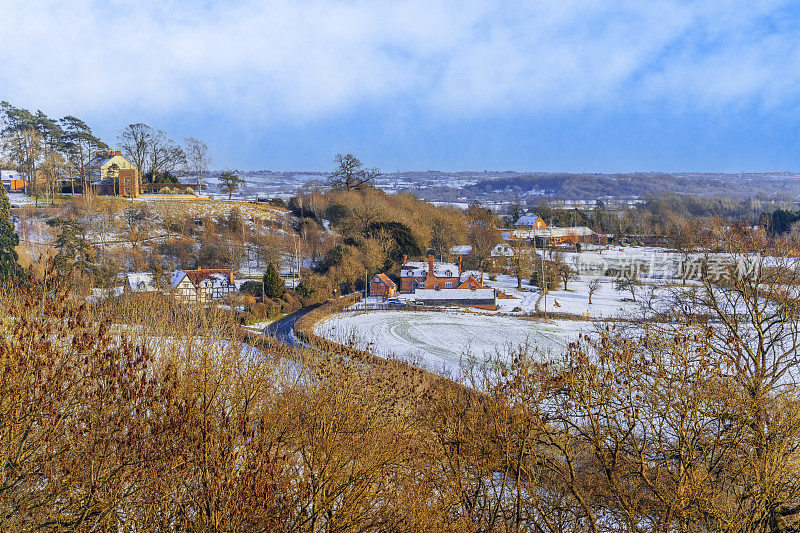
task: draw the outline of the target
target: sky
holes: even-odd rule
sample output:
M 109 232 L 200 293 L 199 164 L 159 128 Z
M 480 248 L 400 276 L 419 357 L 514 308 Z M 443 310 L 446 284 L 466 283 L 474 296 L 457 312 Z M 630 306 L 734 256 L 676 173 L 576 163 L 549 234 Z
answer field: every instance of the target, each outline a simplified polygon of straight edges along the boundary
M 234 0 L 230 1 L 134 0 L 0 0 L 0 100 L 56 117 L 73 114 L 85 120 L 111 146 L 124 126 L 140 121 L 165 131 L 177 142 L 191 135 L 207 142 L 216 168 L 291 170 L 328 170 L 336 153 L 353 153 L 369 166 L 388 172 L 399 170 L 642 171 L 800 171 L 800 3 L 780 0 L 714 1 L 659 0 L 397 1 Z

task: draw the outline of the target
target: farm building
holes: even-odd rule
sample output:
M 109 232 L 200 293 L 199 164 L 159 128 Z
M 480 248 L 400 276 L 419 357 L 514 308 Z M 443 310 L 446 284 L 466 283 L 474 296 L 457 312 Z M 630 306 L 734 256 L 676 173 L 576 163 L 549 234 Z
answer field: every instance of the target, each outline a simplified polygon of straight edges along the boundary
M 381 273 L 374 276 L 370 282 L 369 292 L 371 296 L 380 296 L 387 298 L 397 294 L 397 285 L 385 274 Z

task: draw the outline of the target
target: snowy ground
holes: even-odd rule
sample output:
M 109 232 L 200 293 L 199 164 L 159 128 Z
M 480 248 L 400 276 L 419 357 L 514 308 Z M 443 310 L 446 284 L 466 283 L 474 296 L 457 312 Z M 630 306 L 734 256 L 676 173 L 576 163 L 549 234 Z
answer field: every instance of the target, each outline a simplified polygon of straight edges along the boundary
M 34 198 L 23 193 L 17 192 L 12 192 L 7 194 L 9 201 L 12 206 L 33 205 L 36 203 Z
M 522 346 L 527 346 L 545 355 L 558 356 L 569 342 L 576 339 L 580 331 L 591 331 L 594 325 L 590 322 L 559 321 L 547 322 L 510 317 L 468 313 L 392 311 L 362 313 L 350 312 L 337 315 L 319 323 L 315 328 L 315 333 L 336 342 L 353 345 L 385 357 L 395 356 L 432 370 L 445 370 L 455 372 L 462 361 L 484 361 L 496 357 L 507 357 Z
M 656 308 L 662 309 L 668 305 L 670 293 L 663 283 L 649 282 L 635 288 L 637 301 L 633 301 L 630 291 L 616 291 L 613 277 L 603 277 L 579 276 L 574 280 L 568 282 L 568 291 L 563 291 L 563 283 L 548 292 L 545 307 L 545 299 L 540 300 L 540 292 L 538 288 L 529 284 L 529 280 L 522 280 L 522 290 L 517 290 L 517 281 L 515 277 L 506 275 L 498 275 L 495 281 L 489 280 L 488 276 L 484 276 L 484 283 L 488 286 L 497 288 L 514 299 L 497 299 L 500 313 L 530 314 L 536 311 L 536 304 L 539 300 L 539 311 L 574 314 L 594 319 L 623 318 L 634 318 L 642 315 L 651 288 L 655 288 L 655 295 L 654 299 Z M 588 304 L 588 285 L 592 279 L 600 279 L 600 288 L 592 295 L 592 304 Z M 518 308 L 522 310 L 513 311 Z

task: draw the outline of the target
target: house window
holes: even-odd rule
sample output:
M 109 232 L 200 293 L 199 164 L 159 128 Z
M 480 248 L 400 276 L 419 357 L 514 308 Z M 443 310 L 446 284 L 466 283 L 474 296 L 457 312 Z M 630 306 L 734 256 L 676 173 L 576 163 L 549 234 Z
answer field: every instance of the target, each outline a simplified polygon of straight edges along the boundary
M 445 283 L 445 288 L 452 288 L 452 282 L 448 281 L 446 282 Z
M 413 281 L 412 287 L 413 289 L 417 289 L 419 286 L 419 284 L 417 280 Z
M 445 273 L 445 276 L 448 277 L 452 277 L 452 272 L 451 270 L 447 270 Z

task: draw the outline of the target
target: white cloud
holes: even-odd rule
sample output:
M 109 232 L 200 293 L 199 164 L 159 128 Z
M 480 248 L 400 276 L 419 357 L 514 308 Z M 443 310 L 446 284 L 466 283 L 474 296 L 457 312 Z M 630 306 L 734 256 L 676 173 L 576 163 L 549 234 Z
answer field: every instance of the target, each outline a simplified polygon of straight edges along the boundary
M 786 12 L 786 1 L 652 1 L 544 0 L 536 2 L 374 1 L 333 2 L 292 0 L 222 2 L 201 8 L 194 2 L 0 0 L 0 98 L 56 114 L 94 112 L 120 108 L 145 108 L 158 112 L 204 110 L 253 114 L 258 120 L 306 120 L 343 112 L 362 104 L 414 105 L 432 113 L 464 118 L 487 114 L 583 109 L 587 107 L 658 103 L 683 109 L 719 108 L 744 102 L 768 106 L 796 103 L 800 78 L 800 32 L 796 14 Z

